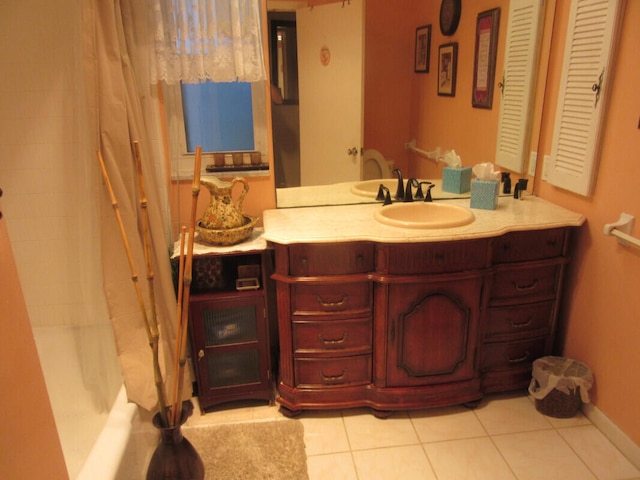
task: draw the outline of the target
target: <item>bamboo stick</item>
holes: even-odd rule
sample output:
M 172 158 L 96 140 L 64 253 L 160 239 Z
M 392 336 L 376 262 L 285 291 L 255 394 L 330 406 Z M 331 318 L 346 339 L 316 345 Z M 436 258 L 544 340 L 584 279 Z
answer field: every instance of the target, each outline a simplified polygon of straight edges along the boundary
M 139 201 L 141 210 L 142 222 L 142 232 L 144 251 L 146 263 L 150 314 L 149 321 L 151 335 L 150 342 L 153 358 L 154 381 L 158 394 L 158 398 L 160 406 L 160 413 L 163 424 L 168 426 L 167 419 L 167 405 L 164 388 L 164 383 L 159 361 L 159 340 L 160 336 L 158 326 L 156 307 L 154 283 L 154 275 L 152 263 L 150 231 L 149 226 L 149 218 L 147 206 L 147 201 L 139 142 L 134 140 L 133 145 L 137 176 L 139 187 Z
M 188 244 L 183 280 L 184 284 L 184 288 L 182 302 L 181 328 L 179 338 L 180 351 L 179 370 L 177 377 L 178 385 L 178 392 L 177 397 L 172 409 L 172 419 L 174 425 L 177 420 L 177 412 L 181 410 L 180 402 L 182 394 L 184 379 L 184 373 L 186 361 L 188 310 L 192 277 L 192 264 L 196 217 L 198 196 L 200 191 L 200 175 L 202 147 L 197 145 L 195 155 L 195 160 L 192 190 L 192 203 L 191 207 Z
M 131 278 L 135 289 L 138 302 L 144 322 L 145 327 L 149 343 L 152 346 L 154 366 L 154 379 L 156 387 L 161 418 L 164 424 L 167 425 L 166 405 L 163 388 L 163 384 L 158 362 L 157 351 L 157 336 L 156 339 L 156 349 L 153 348 L 154 340 L 154 335 L 146 310 L 138 278 L 129 243 L 120 212 L 118 203 L 113 190 L 103 158 L 99 149 L 97 155 L 101 168 L 102 174 L 109 193 L 112 206 L 114 210 L 127 256 L 131 273 Z
M 171 426 L 175 427 L 176 418 L 173 413 L 180 399 L 178 398 L 179 392 L 177 376 L 180 368 L 181 344 L 181 335 L 182 329 L 181 324 L 183 304 L 182 303 L 183 293 L 184 271 L 185 254 L 184 247 L 185 249 L 186 226 L 182 226 L 180 235 L 179 264 L 177 301 L 176 316 L 176 338 L 175 351 L 174 376 L 174 382 L 172 388 L 172 399 L 171 403 L 172 407 L 170 420 Z

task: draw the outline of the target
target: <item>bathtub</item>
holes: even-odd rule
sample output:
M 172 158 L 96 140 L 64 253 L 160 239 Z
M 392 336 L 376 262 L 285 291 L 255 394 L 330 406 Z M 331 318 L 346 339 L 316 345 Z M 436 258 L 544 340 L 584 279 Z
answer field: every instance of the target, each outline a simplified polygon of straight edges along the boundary
M 147 412 L 140 413 L 137 405 L 128 402 L 112 343 L 110 325 L 37 327 L 33 330 L 58 433 L 70 479 L 84 479 L 137 480 L 144 477 L 143 473 L 157 443 L 159 434 L 151 425 Z
M 124 456 L 130 444 L 131 436 L 134 423 L 139 416 L 137 405 L 128 402 L 126 391 L 123 384 L 110 411 L 106 422 L 77 477 L 77 480 L 112 480 L 118 478 L 125 478 L 127 469 L 131 474 L 135 467 L 135 460 L 130 456 Z M 132 464 L 127 467 L 127 463 Z

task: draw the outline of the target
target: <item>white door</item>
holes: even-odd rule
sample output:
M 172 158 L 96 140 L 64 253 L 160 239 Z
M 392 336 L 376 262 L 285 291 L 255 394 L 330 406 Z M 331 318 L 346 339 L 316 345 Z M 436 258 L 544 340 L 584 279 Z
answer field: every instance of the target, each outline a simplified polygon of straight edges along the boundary
M 352 0 L 348 2 L 341 2 L 300 9 L 296 11 L 299 84 L 300 133 L 301 186 L 332 184 L 338 181 L 354 181 L 360 179 L 360 153 L 362 145 L 363 101 L 363 0 Z

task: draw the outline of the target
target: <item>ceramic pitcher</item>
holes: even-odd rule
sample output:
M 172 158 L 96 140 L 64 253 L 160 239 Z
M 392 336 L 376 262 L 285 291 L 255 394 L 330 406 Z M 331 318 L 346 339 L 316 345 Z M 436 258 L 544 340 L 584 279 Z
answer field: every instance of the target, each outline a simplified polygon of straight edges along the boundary
M 241 227 L 245 221 L 242 211 L 242 204 L 249 189 L 248 183 L 246 179 L 241 177 L 236 177 L 230 182 L 224 182 L 215 177 L 208 177 L 200 179 L 201 185 L 204 185 L 209 191 L 211 197 L 210 202 L 205 210 L 204 214 L 199 223 L 203 227 L 211 229 L 229 229 Z M 234 201 L 232 197 L 232 189 L 236 183 L 243 183 L 243 189 Z

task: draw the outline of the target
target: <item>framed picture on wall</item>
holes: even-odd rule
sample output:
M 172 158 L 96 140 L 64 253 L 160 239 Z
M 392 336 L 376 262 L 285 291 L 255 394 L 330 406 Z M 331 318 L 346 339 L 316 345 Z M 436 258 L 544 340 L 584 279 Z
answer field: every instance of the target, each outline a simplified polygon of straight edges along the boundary
M 472 106 L 478 108 L 492 109 L 498 36 L 500 12 L 500 8 L 494 8 L 494 9 L 478 13 L 477 19 L 475 43 L 473 86 L 472 91 Z
M 457 60 L 458 46 L 457 42 L 440 45 L 438 59 L 438 88 L 437 93 L 441 96 L 455 96 L 457 68 Z
M 429 73 L 430 55 L 431 31 L 431 25 L 427 25 L 416 28 L 415 51 L 415 60 L 414 71 L 417 73 Z

